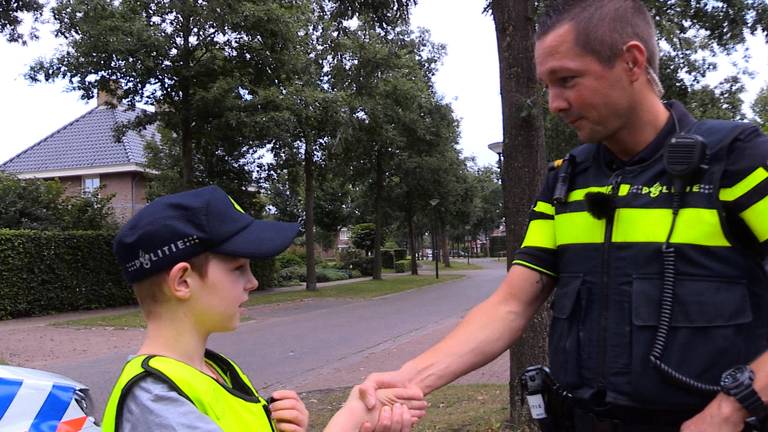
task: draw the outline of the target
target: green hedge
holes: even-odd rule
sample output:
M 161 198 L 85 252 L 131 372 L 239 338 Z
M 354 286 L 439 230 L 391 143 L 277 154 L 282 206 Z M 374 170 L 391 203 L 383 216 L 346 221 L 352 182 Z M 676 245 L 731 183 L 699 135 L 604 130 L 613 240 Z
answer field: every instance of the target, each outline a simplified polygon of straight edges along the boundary
M 101 308 L 134 304 L 133 294 L 121 276 L 119 267 L 111 251 L 113 233 L 103 232 L 65 232 L 0 230 L 0 319 L 40 315 L 59 312 Z
M 405 273 L 405 272 L 410 270 L 411 262 L 410 260 L 402 260 L 394 262 L 394 267 L 395 273 Z
M 117 263 L 111 251 L 111 245 L 114 234 L 110 232 L 68 232 L 0 230 L 0 319 L 42 315 L 60 312 L 96 309 L 135 304 L 132 291 L 122 277 Z M 274 286 L 276 275 L 274 259 L 253 263 L 254 273 L 263 288 Z
M 382 267 L 384 268 L 391 269 L 395 268 L 395 262 L 405 259 L 407 255 L 407 249 L 397 248 L 399 249 L 382 249 Z
M 278 284 L 278 277 L 279 267 L 278 262 L 273 258 L 268 259 L 256 260 L 251 260 L 251 268 L 253 273 L 259 284 L 257 289 L 260 290 L 277 286 Z

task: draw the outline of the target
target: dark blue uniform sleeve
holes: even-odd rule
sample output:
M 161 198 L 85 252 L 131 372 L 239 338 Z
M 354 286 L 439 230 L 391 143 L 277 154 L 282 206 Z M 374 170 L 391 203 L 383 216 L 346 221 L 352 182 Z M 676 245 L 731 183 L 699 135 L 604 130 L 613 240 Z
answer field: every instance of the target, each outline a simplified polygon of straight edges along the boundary
M 537 199 L 532 206 L 529 215 L 529 222 L 521 248 L 515 254 L 513 264 L 524 266 L 553 277 L 557 277 L 556 245 L 555 241 L 554 208 L 552 197 L 554 193 L 557 170 L 552 170 L 547 175 L 544 186 Z
M 753 126 L 741 133 L 731 144 L 729 150 L 728 161 L 721 179 L 719 195 L 730 220 L 742 225 L 740 232 L 745 232 L 749 236 L 749 240 L 757 243 L 759 249 L 762 254 L 761 258 L 768 256 L 768 137 L 757 128 Z

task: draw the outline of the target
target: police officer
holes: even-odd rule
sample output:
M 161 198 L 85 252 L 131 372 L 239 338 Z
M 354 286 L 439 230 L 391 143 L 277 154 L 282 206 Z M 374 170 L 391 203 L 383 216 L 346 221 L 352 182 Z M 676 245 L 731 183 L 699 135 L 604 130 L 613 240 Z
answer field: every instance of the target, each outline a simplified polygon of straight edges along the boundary
M 495 293 L 473 309 L 446 338 L 396 371 L 370 375 L 363 385 L 364 391 L 387 386 L 416 386 L 426 394 L 491 361 L 518 339 L 528 321 L 554 291 L 549 349 L 551 370 L 555 381 L 573 397 L 573 411 L 564 423 L 578 431 L 739 431 L 746 426 L 758 430 L 764 422 L 768 388 L 768 286 L 761 260 L 768 254 L 768 139 L 754 126 L 729 122 L 696 121 L 679 102 L 662 102 L 658 71 L 658 51 L 652 19 L 640 0 L 570 0 L 539 22 L 535 51 L 537 77 L 548 89 L 549 109 L 574 128 L 583 144 L 572 152 L 563 166 L 550 172 L 532 211 L 525 239 L 509 273 Z

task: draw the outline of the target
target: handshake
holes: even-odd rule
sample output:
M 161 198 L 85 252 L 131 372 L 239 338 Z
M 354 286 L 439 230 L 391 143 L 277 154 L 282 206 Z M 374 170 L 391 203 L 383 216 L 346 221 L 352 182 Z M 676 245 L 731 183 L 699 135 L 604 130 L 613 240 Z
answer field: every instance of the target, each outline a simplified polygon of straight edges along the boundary
M 324 429 L 324 432 L 408 432 L 415 423 L 426 414 L 427 403 L 420 389 L 412 385 L 406 386 L 385 379 L 389 374 L 372 374 L 363 384 L 353 387 L 343 407 L 333 416 Z M 302 432 L 306 430 L 308 422 L 308 411 L 296 393 L 292 391 L 280 390 L 273 394 L 275 401 L 269 406 L 278 432 Z

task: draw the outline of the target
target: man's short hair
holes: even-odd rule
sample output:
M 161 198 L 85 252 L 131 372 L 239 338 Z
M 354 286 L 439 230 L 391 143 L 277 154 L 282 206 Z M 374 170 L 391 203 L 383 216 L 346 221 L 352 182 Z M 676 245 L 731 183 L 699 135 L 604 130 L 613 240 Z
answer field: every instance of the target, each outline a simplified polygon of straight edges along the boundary
M 538 20 L 536 38 L 537 42 L 556 28 L 566 24 L 572 24 L 575 32 L 576 46 L 596 59 L 605 66 L 613 66 L 622 53 L 624 45 L 633 40 L 640 42 L 646 49 L 648 66 L 657 76 L 659 67 L 659 53 L 654 22 L 648 10 L 640 0 L 562 0 L 553 2 L 549 8 Z

